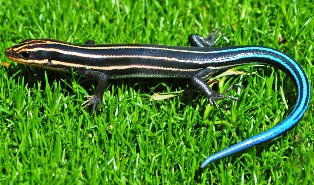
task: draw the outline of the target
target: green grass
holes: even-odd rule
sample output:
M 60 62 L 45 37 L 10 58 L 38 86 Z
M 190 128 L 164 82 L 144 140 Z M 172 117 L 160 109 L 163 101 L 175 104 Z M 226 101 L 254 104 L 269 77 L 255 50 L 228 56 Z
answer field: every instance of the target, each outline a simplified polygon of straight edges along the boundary
M 191 84 L 178 80 L 112 80 L 104 96 L 103 101 L 96 114 L 92 115 L 81 106 L 87 94 L 92 94 L 95 88 L 95 83 L 75 73 L 67 74 L 43 70 L 15 64 L 7 59 L 3 53 L 6 48 L 28 38 L 51 38 L 76 43 L 83 43 L 89 39 L 93 39 L 98 43 L 149 43 L 188 46 L 187 38 L 190 33 L 205 35 L 220 28 L 222 36 L 215 46 L 259 45 L 271 47 L 282 51 L 295 58 L 305 70 L 310 80 L 314 81 L 313 53 L 314 30 L 314 4 L 309 0 L 294 1 L 288 2 L 260 0 L 252 1 L 218 1 L 196 0 L 192 3 L 180 0 L 176 1 L 107 1 L 92 2 L 87 0 L 75 3 L 59 1 L 2 1 L 0 3 L 0 60 L 9 66 L 0 65 L 0 184 L 100 184 L 198 184 L 313 184 L 314 166 L 314 116 L 313 99 L 304 117 L 297 126 L 286 134 L 270 142 L 210 164 L 198 180 L 194 181 L 195 172 L 206 157 L 235 143 L 273 127 L 287 116 L 294 106 L 296 93 L 292 80 L 282 72 L 270 67 L 247 66 L 236 69 L 247 73 L 243 75 L 234 75 L 218 79 L 214 88 L 221 92 L 232 84 L 242 83 L 243 88 L 230 93 L 239 96 L 240 100 L 236 102 L 229 100 L 218 102 L 220 109 L 211 106 L 206 98 L 197 93 L 184 93 L 173 98 L 159 101 L 150 101 L 151 95 L 162 92 L 167 93 L 189 88 Z

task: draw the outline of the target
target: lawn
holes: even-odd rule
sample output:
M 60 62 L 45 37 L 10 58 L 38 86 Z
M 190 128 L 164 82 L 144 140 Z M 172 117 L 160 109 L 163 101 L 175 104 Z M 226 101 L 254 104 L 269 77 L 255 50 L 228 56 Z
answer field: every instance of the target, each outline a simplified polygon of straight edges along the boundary
M 305 115 L 296 127 L 274 140 L 210 164 L 206 170 L 196 178 L 195 174 L 200 164 L 206 157 L 231 145 L 273 127 L 285 118 L 293 108 L 297 95 L 295 85 L 288 75 L 270 66 L 251 65 L 238 67 L 229 75 L 209 80 L 214 89 L 221 92 L 233 84 L 241 84 L 242 88 L 231 91 L 230 94 L 239 97 L 238 101 L 226 100 L 218 101 L 219 108 L 210 105 L 208 99 L 199 93 L 191 91 L 191 85 L 188 80 L 172 79 L 126 79 L 112 80 L 104 95 L 103 102 L 93 116 L 83 105 L 87 95 L 93 94 L 96 84 L 93 80 L 74 72 L 64 73 L 39 69 L 17 64 L 8 60 L 4 53 L 4 49 L 26 39 L 35 38 L 50 38 L 83 45 L 87 39 L 93 39 L 97 44 L 132 43 L 149 43 L 180 46 L 188 46 L 187 36 L 193 32 L 205 36 L 218 29 L 221 37 L 216 41 L 215 47 L 246 45 L 255 45 L 275 48 L 293 57 L 305 70 L 310 81 L 314 81 L 314 44 L 314 3 L 308 0 L 286 2 L 277 0 L 273 1 L 261 0 L 248 2 L 208 0 L 182 1 L 117 1 L 84 1 L 76 2 L 56 0 L 48 1 L 10 1 L 0 0 L 0 61 L 0 184 L 176 184 L 313 184 L 314 166 L 314 116 L 313 97 Z M 154 100 L 156 96 L 163 100 Z

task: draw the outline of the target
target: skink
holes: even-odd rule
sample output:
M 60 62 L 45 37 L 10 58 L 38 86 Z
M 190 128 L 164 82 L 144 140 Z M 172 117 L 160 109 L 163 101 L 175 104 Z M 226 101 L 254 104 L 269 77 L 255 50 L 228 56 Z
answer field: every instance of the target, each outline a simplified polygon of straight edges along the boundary
M 246 64 L 255 63 L 268 64 L 280 69 L 292 77 L 295 83 L 297 89 L 298 95 L 295 106 L 291 113 L 281 122 L 272 128 L 229 147 L 210 156 L 201 164 L 200 169 L 204 169 L 209 163 L 259 144 L 270 140 L 276 137 L 295 126 L 304 114 L 308 106 L 310 98 L 310 87 L 308 79 L 304 71 L 292 58 L 281 52 L 270 48 L 249 46 L 247 47 L 239 47 L 217 48 L 211 47 L 211 40 L 197 35 L 189 35 L 189 41 L 193 47 L 180 47 L 156 45 L 96 45 L 92 43 L 85 45 L 75 45 L 54 40 L 41 39 L 24 41 L 17 45 L 6 49 L 6 54 L 8 58 L 19 63 L 32 66 L 56 70 L 68 71 L 73 69 L 80 73 L 96 79 L 98 82 L 95 93 L 89 101 L 89 104 L 94 112 L 97 105 L 102 99 L 105 88 L 109 79 L 126 78 L 185 78 L 190 79 L 192 84 L 207 96 L 212 104 L 218 99 L 229 98 L 235 98 L 224 94 L 220 94 L 212 90 L 205 81 L 205 79 L 216 74 L 233 67 Z

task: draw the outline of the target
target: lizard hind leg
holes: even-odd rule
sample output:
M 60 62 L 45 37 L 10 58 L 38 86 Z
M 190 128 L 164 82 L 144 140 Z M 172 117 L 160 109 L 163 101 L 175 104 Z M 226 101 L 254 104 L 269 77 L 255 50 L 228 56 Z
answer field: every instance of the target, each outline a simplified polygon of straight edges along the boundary
M 206 68 L 199 71 L 194 75 L 192 76 L 191 80 L 192 84 L 196 87 L 209 98 L 211 104 L 216 106 L 217 108 L 218 106 L 215 100 L 221 99 L 225 99 L 229 98 L 234 100 L 238 100 L 239 99 L 233 96 L 226 95 L 230 90 L 236 87 L 238 87 L 237 85 L 233 85 L 231 86 L 226 90 L 222 93 L 219 93 L 211 89 L 204 79 L 206 77 L 208 77 L 218 72 L 216 71 L 218 70 L 214 70 L 207 68 Z

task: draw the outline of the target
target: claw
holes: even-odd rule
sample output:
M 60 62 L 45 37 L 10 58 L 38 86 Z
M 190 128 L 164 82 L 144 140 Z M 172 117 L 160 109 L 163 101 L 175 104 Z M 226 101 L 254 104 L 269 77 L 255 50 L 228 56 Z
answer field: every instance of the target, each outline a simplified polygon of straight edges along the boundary
M 218 30 L 215 31 L 210 34 L 209 34 L 207 38 L 204 38 L 204 41 L 205 39 L 208 46 L 209 47 L 210 47 L 214 46 L 219 39 L 220 39 L 221 35 L 220 34 L 216 40 L 215 39 L 216 34 L 220 31 Z
M 231 90 L 237 88 L 242 88 L 242 86 L 238 84 L 234 84 L 232 85 L 225 90 L 222 94 L 224 95 L 230 91 Z
M 100 98 L 99 98 L 95 95 L 91 96 L 84 96 L 88 98 L 86 101 L 84 101 L 82 105 L 84 109 L 87 107 L 91 107 L 91 110 L 92 114 L 93 114 L 97 106 L 101 101 Z
M 210 104 L 213 105 L 218 109 L 219 109 L 219 107 L 216 101 L 218 99 L 213 97 L 208 100 L 210 100 Z
M 233 85 L 232 85 L 227 89 L 223 92 L 221 93 L 217 93 L 211 96 L 210 99 L 210 104 L 211 104 L 218 108 L 218 106 L 216 102 L 216 100 L 223 99 L 231 99 L 237 101 L 238 101 L 238 98 L 234 96 L 225 95 L 227 94 L 227 93 L 233 89 L 237 88 L 237 87 L 241 88 L 241 86 L 237 84 Z

